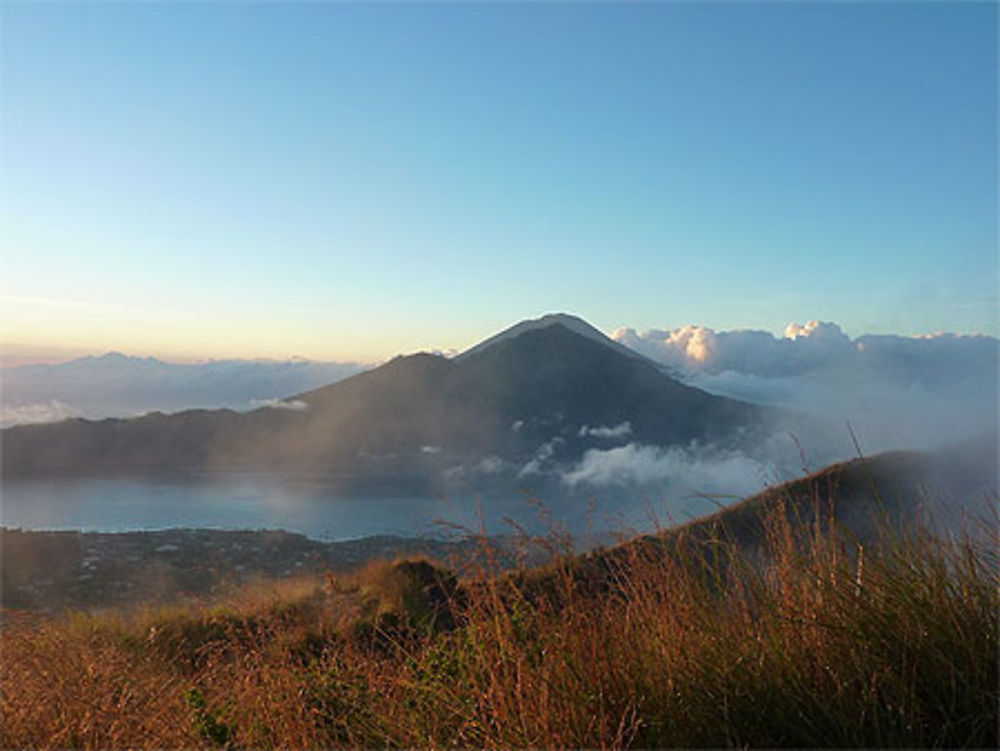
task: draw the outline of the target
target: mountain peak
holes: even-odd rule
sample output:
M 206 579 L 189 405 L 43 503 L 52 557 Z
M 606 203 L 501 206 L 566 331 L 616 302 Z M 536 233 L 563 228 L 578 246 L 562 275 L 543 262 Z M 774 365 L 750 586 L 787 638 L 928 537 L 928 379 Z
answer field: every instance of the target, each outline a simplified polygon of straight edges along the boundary
M 165 364 L 153 357 L 148 357 L 130 356 L 116 350 L 111 350 L 100 356 L 89 356 L 79 359 L 79 361 L 96 363 L 108 365 L 121 365 L 126 364 L 141 365 L 156 365 Z
M 469 356 L 483 351 L 503 341 L 516 338 L 528 332 L 540 330 L 559 325 L 573 333 L 599 343 L 621 354 L 638 359 L 644 359 L 641 355 L 611 339 L 581 318 L 567 313 L 550 313 L 535 319 L 524 320 L 488 338 L 457 356 L 454 360 L 461 360 Z

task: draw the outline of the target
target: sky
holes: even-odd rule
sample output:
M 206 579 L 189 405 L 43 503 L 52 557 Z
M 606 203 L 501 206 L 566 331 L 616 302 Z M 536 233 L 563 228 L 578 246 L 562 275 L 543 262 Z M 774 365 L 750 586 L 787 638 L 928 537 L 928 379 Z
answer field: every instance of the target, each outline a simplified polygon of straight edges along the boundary
M 673 4 L 36 4 L 2 4 L 0 341 L 7 357 L 22 361 L 113 349 L 167 358 L 255 357 L 375 360 L 423 348 L 462 349 L 517 321 L 552 311 L 571 311 L 606 331 L 697 326 L 782 332 L 791 321 L 834 320 L 849 334 L 998 333 L 997 7 L 993 4 Z

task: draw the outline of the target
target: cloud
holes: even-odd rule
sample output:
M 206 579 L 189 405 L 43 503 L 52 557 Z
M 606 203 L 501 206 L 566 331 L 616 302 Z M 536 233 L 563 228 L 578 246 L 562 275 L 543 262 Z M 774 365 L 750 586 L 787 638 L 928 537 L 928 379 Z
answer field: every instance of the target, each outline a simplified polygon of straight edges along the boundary
M 494 481 L 497 477 L 513 471 L 515 467 L 497 455 L 489 455 L 470 465 L 455 465 L 444 470 L 443 477 L 445 482 L 453 491 L 460 490 L 466 490 L 472 487 L 480 488 L 479 482 Z
M 812 321 L 805 324 L 789 324 L 781 338 L 765 331 L 716 331 L 705 327 L 687 326 L 670 330 L 655 329 L 639 335 L 634 329 L 621 329 L 613 336 L 620 342 L 667 366 L 678 379 L 709 392 L 762 404 L 788 408 L 829 421 L 827 433 L 842 446 L 847 446 L 846 422 L 851 422 L 867 451 L 938 446 L 996 426 L 999 343 L 993 336 L 937 334 L 923 336 L 865 335 L 851 340 L 836 323 Z
M 790 377 L 823 370 L 850 370 L 872 374 L 890 374 L 918 381 L 937 382 L 953 380 L 963 369 L 996 372 L 999 343 L 994 336 L 939 334 L 913 337 L 890 335 L 867 335 L 851 340 L 836 323 L 812 321 L 805 324 L 790 323 L 781 338 L 766 331 L 747 330 L 721 331 L 690 325 L 670 330 L 654 329 L 641 334 L 630 328 L 618 329 L 612 337 L 639 352 L 684 374 L 733 372 L 764 377 Z
M 769 480 L 774 478 L 776 470 L 773 466 L 738 452 L 722 452 L 708 448 L 678 447 L 664 448 L 634 443 L 608 449 L 593 449 L 586 451 L 580 462 L 563 474 L 562 482 L 571 488 L 585 485 L 594 487 L 627 485 L 668 488 L 699 494 L 745 496 L 763 489 Z
M 426 351 L 430 354 L 450 359 L 454 358 L 460 354 L 460 350 L 453 348 L 446 348 L 442 349 L 438 348 L 433 348 Z
M 80 417 L 82 412 L 71 406 L 56 400 L 51 400 L 44 403 L 23 404 L 13 405 L 5 404 L 0 407 L 0 427 L 5 428 L 14 425 L 21 424 L 50 423 Z
M 792 323 L 787 326 L 783 337 L 790 340 L 809 339 L 813 341 L 824 340 L 832 342 L 849 344 L 849 340 L 838 324 L 813 320 L 803 325 Z
M 261 399 L 254 399 L 250 402 L 252 407 L 257 408 L 270 408 L 294 411 L 305 411 L 309 409 L 309 405 L 305 401 L 299 400 Z
M 474 468 L 475 472 L 488 475 L 501 473 L 509 467 L 508 463 L 496 455 L 489 455 L 476 464 Z
M 626 438 L 632 434 L 632 428 L 630 422 L 626 421 L 614 427 L 601 426 L 592 428 L 586 425 L 580 428 L 577 436 L 582 437 L 611 438 L 609 439 Z
M 852 343 L 836 323 L 811 321 L 804 325 L 790 324 L 781 339 L 766 331 L 743 330 L 718 332 L 709 328 L 690 325 L 670 330 L 653 329 L 641 335 L 631 328 L 620 329 L 612 336 L 618 341 L 682 373 L 734 371 L 769 376 L 799 374 L 837 362 L 851 355 Z
M 545 471 L 546 465 L 553 457 L 559 447 L 564 445 L 565 441 L 562 437 L 556 436 L 549 441 L 539 446 L 532 459 L 525 464 L 518 473 L 518 477 L 521 478 L 531 474 L 540 474 Z

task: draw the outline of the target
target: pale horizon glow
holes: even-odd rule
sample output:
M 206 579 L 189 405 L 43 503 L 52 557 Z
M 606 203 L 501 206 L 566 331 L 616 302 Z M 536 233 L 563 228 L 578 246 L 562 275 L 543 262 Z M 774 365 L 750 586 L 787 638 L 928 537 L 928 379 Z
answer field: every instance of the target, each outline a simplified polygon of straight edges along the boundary
M 140 358 L 150 357 L 169 363 L 192 364 L 223 360 L 291 361 L 301 359 L 316 362 L 354 362 L 375 366 L 395 356 L 426 352 L 451 356 L 470 348 L 500 331 L 500 329 L 483 333 L 474 340 L 457 346 L 444 342 L 389 352 L 370 350 L 376 354 L 351 357 L 338 356 L 340 349 L 320 350 L 317 355 L 277 348 L 272 351 L 228 351 L 225 346 L 216 350 L 196 351 L 153 347 L 138 340 L 134 346 L 122 345 L 123 340 L 104 346 L 50 346 L 28 343 L 0 342 L 0 368 L 39 364 L 57 364 L 84 357 L 98 357 L 111 353 Z M 708 330 L 713 333 L 734 332 L 765 332 L 779 339 L 793 340 L 811 332 L 819 323 L 833 323 L 812 320 L 791 323 L 776 330 L 735 327 L 716 329 L 693 323 L 639 330 L 640 335 L 657 329 L 671 331 L 671 341 L 683 342 L 689 357 L 696 361 L 706 360 L 709 354 L 699 337 Z M 889 331 L 852 332 L 843 330 L 852 341 L 866 335 L 888 335 L 920 340 L 944 337 L 975 338 L 996 338 L 979 332 L 929 332 L 905 334 Z M 601 330 L 610 338 L 617 341 L 629 326 L 618 326 Z M 385 338 L 377 343 L 384 346 Z

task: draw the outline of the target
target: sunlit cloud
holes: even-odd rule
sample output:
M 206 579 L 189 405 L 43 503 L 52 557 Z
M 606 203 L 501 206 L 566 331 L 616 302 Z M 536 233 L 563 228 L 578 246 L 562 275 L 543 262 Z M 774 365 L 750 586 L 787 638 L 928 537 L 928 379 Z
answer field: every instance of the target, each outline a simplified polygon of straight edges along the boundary
M 811 321 L 804 324 L 791 323 L 780 338 L 766 331 L 718 331 L 705 327 L 687 326 L 669 330 L 652 330 L 641 334 L 627 328 L 616 331 L 614 338 L 666 366 L 678 379 L 709 392 L 762 404 L 779 406 L 831 420 L 831 430 L 842 434 L 847 421 L 864 437 L 868 450 L 936 445 L 996 427 L 999 341 L 986 335 L 933 334 L 920 336 L 866 335 L 852 339 L 834 322 Z
M 752 330 L 717 331 L 710 328 L 690 325 L 668 330 L 654 329 L 641 334 L 631 328 L 622 328 L 613 333 L 613 338 L 654 360 L 662 363 L 681 373 L 721 373 L 729 371 L 766 377 L 784 377 L 834 369 L 891 371 L 918 380 L 938 380 L 949 373 L 958 376 L 970 367 L 974 370 L 995 369 L 999 342 L 991 336 L 938 334 L 915 337 L 888 335 L 864 335 L 852 340 L 835 322 L 811 321 L 805 324 L 791 323 L 780 338 L 766 331 Z

